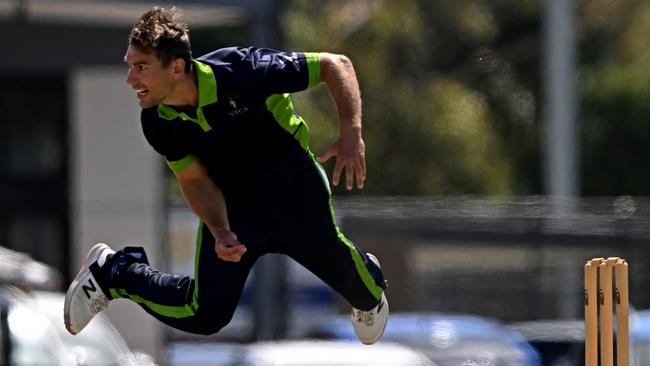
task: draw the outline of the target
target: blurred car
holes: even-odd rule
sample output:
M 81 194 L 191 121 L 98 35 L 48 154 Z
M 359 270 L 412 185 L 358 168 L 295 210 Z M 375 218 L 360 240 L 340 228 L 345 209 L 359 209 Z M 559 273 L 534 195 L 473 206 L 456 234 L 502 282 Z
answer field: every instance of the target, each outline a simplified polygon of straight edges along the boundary
M 522 322 L 510 324 L 510 327 L 519 332 L 538 352 L 544 366 L 554 366 L 575 365 L 584 364 L 584 320 L 578 319 L 551 319 L 549 320 L 539 320 Z
M 496 321 L 477 316 L 422 313 L 393 313 L 390 318 L 381 343 L 388 341 L 403 344 L 420 351 L 439 366 L 477 365 L 494 366 L 540 366 L 541 362 L 537 351 L 516 331 Z M 348 316 L 342 316 L 320 325 L 311 335 L 318 338 L 343 339 L 351 340 L 356 339 Z
M 170 345 L 167 351 L 167 360 L 170 366 L 206 366 L 210 365 L 231 366 L 383 366 L 437 366 L 425 356 L 409 347 L 389 342 L 368 346 L 361 344 L 357 341 L 352 342 L 344 341 L 306 341 L 281 341 L 246 344 L 192 343 L 178 343 Z
M 50 267 L 31 259 L 26 255 L 2 248 L 0 254 L 0 365 L 35 366 L 155 366 L 153 359 L 148 355 L 131 351 L 123 338 L 104 314 L 98 314 L 80 334 L 73 336 L 65 329 L 63 318 L 64 294 L 50 290 L 58 286 L 59 278 L 55 271 Z
M 521 333 L 539 352 L 542 358 L 544 366 L 560 366 L 578 364 L 584 364 L 585 352 L 585 332 L 583 319 L 563 319 L 559 320 L 542 320 L 517 323 L 510 325 Z M 630 365 L 644 366 L 650 364 L 650 311 L 636 311 L 631 308 L 629 321 L 630 339 Z M 614 351 L 616 342 L 616 334 L 614 334 Z M 615 320 L 612 330 L 616 333 Z
M 650 310 L 634 310 L 630 312 L 630 336 L 631 350 L 630 365 L 635 366 L 650 365 Z
M 564 319 L 560 320 L 543 320 L 523 322 L 510 325 L 522 334 L 539 352 L 544 366 L 559 366 L 584 364 L 585 349 L 584 340 L 584 319 Z M 630 366 L 641 366 L 650 365 L 650 310 L 637 311 L 631 307 L 629 322 L 630 340 Z M 615 324 L 612 330 L 616 331 Z

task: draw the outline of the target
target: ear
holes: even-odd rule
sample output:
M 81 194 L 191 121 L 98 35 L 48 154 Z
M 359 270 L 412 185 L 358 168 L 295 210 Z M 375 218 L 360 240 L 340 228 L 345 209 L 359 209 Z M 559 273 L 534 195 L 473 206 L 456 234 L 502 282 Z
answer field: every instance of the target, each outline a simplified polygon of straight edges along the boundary
M 172 71 L 175 76 L 177 76 L 181 77 L 184 75 L 185 71 L 185 61 L 181 58 L 176 58 L 172 63 Z

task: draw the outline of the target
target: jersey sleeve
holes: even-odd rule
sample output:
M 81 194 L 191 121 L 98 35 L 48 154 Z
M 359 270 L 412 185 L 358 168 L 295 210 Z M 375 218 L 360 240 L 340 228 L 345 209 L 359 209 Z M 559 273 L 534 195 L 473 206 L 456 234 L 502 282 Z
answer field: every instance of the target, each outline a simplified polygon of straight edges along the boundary
M 226 75 L 222 75 L 222 80 L 232 82 L 233 90 L 243 85 L 251 90 L 261 91 L 269 95 L 274 94 L 290 93 L 304 90 L 320 83 L 320 59 L 318 53 L 308 52 L 284 52 L 266 48 L 252 48 L 227 48 L 218 50 L 211 54 L 204 56 L 208 59 L 212 58 L 228 65 L 223 70 L 227 70 Z
M 179 142 L 174 140 L 174 135 L 168 129 L 166 125 L 167 121 L 159 120 L 155 114 L 155 107 L 154 111 L 148 110 L 143 110 L 141 116 L 141 121 L 144 135 L 149 144 L 153 147 L 154 150 L 164 157 L 166 163 L 171 170 L 175 171 L 179 171 L 185 168 L 195 160 L 195 156 L 184 149 Z

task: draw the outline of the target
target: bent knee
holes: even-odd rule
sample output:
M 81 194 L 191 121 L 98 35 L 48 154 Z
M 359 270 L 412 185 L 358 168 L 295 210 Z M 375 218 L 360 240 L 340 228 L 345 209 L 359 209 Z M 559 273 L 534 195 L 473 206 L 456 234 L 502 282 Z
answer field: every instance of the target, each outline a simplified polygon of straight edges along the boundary
M 227 325 L 230 323 L 232 316 L 220 317 L 219 316 L 215 317 L 213 313 L 211 316 L 199 316 L 195 317 L 195 333 L 202 335 L 212 335 L 217 333 Z

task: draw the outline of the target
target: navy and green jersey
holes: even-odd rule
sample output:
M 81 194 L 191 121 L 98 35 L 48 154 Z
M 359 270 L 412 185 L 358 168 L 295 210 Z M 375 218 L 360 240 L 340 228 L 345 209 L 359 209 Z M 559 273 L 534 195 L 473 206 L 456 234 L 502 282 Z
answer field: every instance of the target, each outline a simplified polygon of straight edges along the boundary
M 267 190 L 287 179 L 296 168 L 309 162 L 308 129 L 304 121 L 295 111 L 290 98 L 290 93 L 304 90 L 317 84 L 320 79 L 320 66 L 318 53 L 281 52 L 262 48 L 223 48 L 192 61 L 198 84 L 198 106 L 195 114 L 189 114 L 163 104 L 143 110 L 141 116 L 144 134 L 151 146 L 164 157 L 169 167 L 176 171 L 182 169 L 198 158 L 206 167 L 211 177 L 225 192 Z
M 112 298 L 127 298 L 139 304 L 149 313 L 166 324 L 184 331 L 201 334 L 212 334 L 229 323 L 235 311 L 250 271 L 258 258 L 268 253 L 286 254 L 316 275 L 340 294 L 355 308 L 369 310 L 377 305 L 386 286 L 381 269 L 357 246 L 346 238 L 337 226 L 326 180 L 308 148 L 308 130 L 302 118 L 295 113 L 289 94 L 315 86 L 320 80 L 319 55 L 314 53 L 288 53 L 256 48 L 229 48 L 216 51 L 192 61 L 198 84 L 198 105 L 194 113 L 186 113 L 164 104 L 142 110 L 142 125 L 147 141 L 163 156 L 172 170 L 181 170 L 197 159 L 206 166 L 211 177 L 222 190 L 226 199 L 230 228 L 247 247 L 247 253 L 235 264 L 218 259 L 214 252 L 215 239 L 207 225 L 200 223 L 197 238 L 194 277 L 173 275 L 155 270 L 149 266 L 142 248 L 121 249 L 112 256 L 106 270 L 104 286 Z

